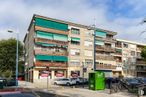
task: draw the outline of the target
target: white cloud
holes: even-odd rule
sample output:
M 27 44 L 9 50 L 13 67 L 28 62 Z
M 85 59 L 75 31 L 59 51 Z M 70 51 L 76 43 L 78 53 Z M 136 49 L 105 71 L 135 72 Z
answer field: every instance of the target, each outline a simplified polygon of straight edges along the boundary
M 143 41 L 143 37 L 142 36 L 140 40 L 138 35 L 144 28 L 144 26 L 138 25 L 140 21 L 143 17 L 133 18 L 129 18 L 123 17 L 121 16 L 110 21 L 107 17 L 107 3 L 96 2 L 94 6 L 88 3 L 92 1 L 84 0 L 41 0 L 43 1 L 35 0 L 9 0 L 1 0 L 0 3 L 1 3 L 0 10 L 0 33 L 2 29 L 4 33 L 4 31 L 8 28 L 12 28 L 16 29 L 19 28 L 21 33 L 21 40 L 23 40 L 23 38 L 26 32 L 30 22 L 33 14 L 38 14 L 50 17 L 55 18 L 61 19 L 73 22 L 78 23 L 89 25 L 92 25 L 94 22 L 93 18 L 96 18 L 96 23 L 97 27 L 99 27 L 107 29 L 118 32 L 118 33 L 117 37 L 122 38 L 139 41 Z M 0 35 L 0 39 L 3 38 L 7 38 L 11 36 L 5 33 L 1 34 Z M 133 0 L 136 2 L 135 3 L 131 2 L 132 0 L 127 0 L 129 4 L 133 4 L 133 6 L 137 1 L 138 0 Z M 135 9 L 139 10 L 137 9 L 135 5 Z M 97 0 L 100 1 L 102 0 Z

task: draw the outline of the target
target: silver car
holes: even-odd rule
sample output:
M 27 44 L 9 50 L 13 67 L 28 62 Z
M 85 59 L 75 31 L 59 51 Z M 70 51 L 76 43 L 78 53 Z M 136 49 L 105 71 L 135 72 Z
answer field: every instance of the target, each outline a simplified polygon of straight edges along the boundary
M 71 78 L 59 78 L 61 79 L 56 79 L 54 82 L 55 85 L 67 85 L 68 86 L 77 84 L 76 83 L 76 81 Z

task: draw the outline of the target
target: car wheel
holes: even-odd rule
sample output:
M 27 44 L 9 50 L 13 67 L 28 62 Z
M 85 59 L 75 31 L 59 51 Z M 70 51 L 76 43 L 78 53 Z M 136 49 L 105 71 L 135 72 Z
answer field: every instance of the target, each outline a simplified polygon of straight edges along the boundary
M 57 85 L 56 81 L 54 84 L 55 85 Z
M 70 86 L 70 83 L 66 83 L 67 86 Z

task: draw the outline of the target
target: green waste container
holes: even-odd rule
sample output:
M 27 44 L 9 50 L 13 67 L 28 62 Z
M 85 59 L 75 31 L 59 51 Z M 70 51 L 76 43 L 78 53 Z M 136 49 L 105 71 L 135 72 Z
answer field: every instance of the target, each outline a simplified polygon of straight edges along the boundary
M 104 90 L 105 88 L 105 76 L 104 72 L 98 71 L 97 71 L 93 73 L 89 73 L 89 89 L 92 90 Z
M 0 89 L 3 89 L 4 87 L 4 80 L 2 79 L 0 79 Z

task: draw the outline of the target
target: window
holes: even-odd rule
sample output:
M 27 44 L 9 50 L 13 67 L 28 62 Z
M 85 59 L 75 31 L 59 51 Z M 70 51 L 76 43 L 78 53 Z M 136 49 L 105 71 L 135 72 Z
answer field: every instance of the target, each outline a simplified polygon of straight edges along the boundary
M 128 44 L 125 43 L 123 44 L 124 48 L 128 48 Z
M 85 64 L 88 65 L 92 65 L 93 64 L 93 60 L 89 59 L 85 59 Z
M 89 46 L 87 47 L 93 46 L 93 42 L 89 41 L 84 41 L 84 46 Z
M 79 66 L 80 65 L 80 61 L 78 60 L 70 60 L 70 65 L 78 65 Z
M 93 32 L 85 32 L 85 36 L 93 36 Z
M 86 56 L 92 56 L 92 51 L 86 50 L 84 52 L 85 57 Z
M 80 35 L 80 30 L 75 28 L 71 28 L 71 33 L 73 34 Z
M 78 49 L 71 49 L 70 52 L 71 55 L 80 55 L 80 50 Z
M 135 56 L 135 51 L 131 51 L 131 56 Z
M 80 38 L 72 37 L 71 38 L 71 44 L 78 45 L 80 45 Z

